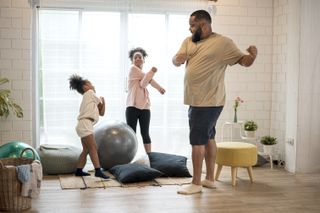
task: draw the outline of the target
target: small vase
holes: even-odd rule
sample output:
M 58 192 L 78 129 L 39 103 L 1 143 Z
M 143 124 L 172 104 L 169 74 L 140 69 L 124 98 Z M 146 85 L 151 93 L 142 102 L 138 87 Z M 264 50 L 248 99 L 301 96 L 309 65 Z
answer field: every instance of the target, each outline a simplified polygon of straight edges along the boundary
M 236 123 L 237 123 L 237 109 L 235 109 L 234 112 L 234 118 L 233 122 Z

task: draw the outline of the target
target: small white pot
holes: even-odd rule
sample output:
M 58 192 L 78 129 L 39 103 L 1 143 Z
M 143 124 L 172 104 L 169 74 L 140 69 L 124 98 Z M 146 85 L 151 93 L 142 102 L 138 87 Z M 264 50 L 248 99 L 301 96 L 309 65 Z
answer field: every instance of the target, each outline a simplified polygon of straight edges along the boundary
M 273 151 L 274 145 L 263 145 L 263 150 L 265 154 L 267 154 L 272 155 Z
M 255 131 L 249 131 L 245 130 L 244 133 L 245 133 L 245 137 L 252 138 L 256 137 L 255 136 Z

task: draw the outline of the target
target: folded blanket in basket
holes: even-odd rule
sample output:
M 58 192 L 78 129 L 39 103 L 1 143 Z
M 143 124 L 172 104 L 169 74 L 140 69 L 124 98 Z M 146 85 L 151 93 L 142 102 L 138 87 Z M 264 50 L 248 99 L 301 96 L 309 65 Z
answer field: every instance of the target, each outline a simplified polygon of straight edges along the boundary
M 25 183 L 29 181 L 30 179 L 30 165 L 20 165 L 16 167 L 17 174 L 18 178 L 21 183 Z
M 39 196 L 40 191 L 41 183 L 43 175 L 42 174 L 42 168 L 41 163 L 37 160 L 35 160 L 29 165 L 18 166 L 17 169 L 19 179 L 22 184 L 21 192 L 21 196 L 34 198 Z M 29 171 L 25 170 L 29 168 Z M 29 178 L 25 177 L 29 176 Z

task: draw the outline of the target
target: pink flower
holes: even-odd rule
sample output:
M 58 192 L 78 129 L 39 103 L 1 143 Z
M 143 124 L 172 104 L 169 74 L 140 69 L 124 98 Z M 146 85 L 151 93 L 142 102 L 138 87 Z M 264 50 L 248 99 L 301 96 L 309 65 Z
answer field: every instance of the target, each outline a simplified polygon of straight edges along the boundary
M 245 102 L 238 96 L 238 98 L 237 96 L 235 100 L 234 101 L 234 105 L 233 106 L 236 111 L 237 108 L 240 104 L 241 103 Z

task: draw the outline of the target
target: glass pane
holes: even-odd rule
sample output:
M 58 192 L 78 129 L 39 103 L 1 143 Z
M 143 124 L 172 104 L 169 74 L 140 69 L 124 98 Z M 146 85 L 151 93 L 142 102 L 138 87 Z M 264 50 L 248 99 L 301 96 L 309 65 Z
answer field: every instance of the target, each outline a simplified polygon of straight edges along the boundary
M 163 95 L 149 85 L 148 89 L 150 93 L 152 115 L 150 129 L 153 146 L 153 151 L 190 155 L 188 135 L 188 129 L 187 107 L 183 103 L 183 89 L 184 67 L 174 67 L 171 61 L 172 57 L 178 50 L 184 38 L 190 35 L 188 23 L 189 15 L 155 14 L 128 14 L 117 12 L 86 12 L 67 10 L 60 11 L 54 10 L 41 10 L 39 18 L 40 22 L 39 30 L 40 46 L 40 84 L 41 128 L 41 143 L 64 144 L 71 144 L 80 146 L 79 139 L 75 131 L 80 102 L 83 97 L 75 91 L 70 91 L 68 79 L 71 74 L 77 73 L 91 81 L 96 88 L 97 95 L 106 98 L 106 115 L 100 118 L 100 121 L 106 120 L 111 121 L 119 120 L 125 122 L 126 92 L 125 93 L 126 78 L 130 64 L 127 54 L 127 50 L 139 46 L 144 48 L 148 54 L 144 68 L 144 72 L 149 71 L 153 65 L 159 69 L 154 79 L 168 91 Z M 141 137 L 138 129 L 139 146 L 142 146 Z M 122 17 L 128 17 L 127 21 Z
M 74 129 L 78 105 L 78 97 L 69 91 L 68 84 L 68 74 L 71 72 L 77 72 L 79 68 L 79 56 L 78 52 L 79 34 L 79 11 L 68 11 L 40 10 L 39 17 L 40 62 L 39 75 L 41 80 L 39 89 L 41 112 L 41 130 L 40 135 L 41 139 L 40 143 L 69 143 L 73 143 L 77 141 Z
M 173 56 L 178 50 L 184 38 L 190 34 L 188 31 L 188 15 L 176 15 L 154 14 L 128 14 L 128 31 L 129 49 L 136 47 L 142 47 L 147 51 L 148 55 L 144 64 L 143 71 L 148 72 L 153 65 L 159 69 L 154 78 L 167 91 L 165 95 L 161 95 L 158 91 L 149 85 L 148 90 L 150 94 L 151 104 L 151 115 L 150 134 L 152 141 L 152 149 L 158 151 L 184 154 L 188 154 L 188 130 L 187 107 L 183 105 L 183 85 L 184 67 L 178 68 L 173 66 L 171 60 Z M 141 140 L 140 134 L 138 132 L 138 139 Z M 128 58 L 128 63 L 131 63 Z
M 125 104 L 124 100 L 125 94 L 124 75 L 121 69 L 120 42 L 120 13 L 114 12 L 84 12 L 82 16 L 81 45 L 80 55 L 81 53 L 81 73 L 84 75 L 95 85 L 97 94 L 104 97 L 106 102 L 106 113 L 104 117 L 100 117 L 100 120 L 123 120 L 124 116 Z
M 68 144 L 80 145 L 78 136 L 76 135 L 75 130 L 79 108 L 82 96 L 74 91 L 70 91 L 68 79 L 71 74 L 77 73 L 91 81 L 95 85 L 98 96 L 104 96 L 107 103 L 107 119 L 121 119 L 123 114 L 120 106 L 123 106 L 124 88 L 123 84 L 119 84 L 122 80 L 119 58 L 120 30 L 120 13 L 94 12 L 85 12 L 81 14 L 79 11 L 66 11 L 42 10 L 40 13 L 40 32 L 39 30 L 41 60 L 40 67 L 41 89 L 40 87 L 41 124 L 41 143 Z M 112 28 L 112 34 L 109 33 Z

